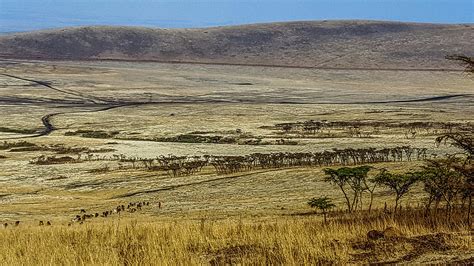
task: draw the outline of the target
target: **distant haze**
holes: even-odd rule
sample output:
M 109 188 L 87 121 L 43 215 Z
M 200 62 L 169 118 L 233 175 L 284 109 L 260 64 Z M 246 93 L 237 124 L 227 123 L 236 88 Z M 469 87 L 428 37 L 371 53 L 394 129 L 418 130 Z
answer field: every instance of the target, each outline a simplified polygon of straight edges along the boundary
M 413 22 L 449 23 L 474 23 L 474 0 L 327 0 L 279 0 L 275 1 L 267 0 L 151 0 L 19 0 L 0 0 L 0 32 L 15 32 L 83 25 L 118 25 L 174 28 L 203 27 L 281 21 L 347 19 L 360 19 L 389 20 Z

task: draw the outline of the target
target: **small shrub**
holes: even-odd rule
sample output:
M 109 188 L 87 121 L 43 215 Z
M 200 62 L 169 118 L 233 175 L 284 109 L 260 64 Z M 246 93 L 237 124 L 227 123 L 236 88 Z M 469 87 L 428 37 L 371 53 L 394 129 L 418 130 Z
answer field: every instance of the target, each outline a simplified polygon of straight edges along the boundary
M 45 150 L 45 148 L 40 146 L 32 146 L 28 147 L 11 148 L 9 152 L 25 152 L 36 151 L 40 151 Z
M 119 131 L 113 131 L 109 132 L 100 130 L 94 131 L 96 130 L 78 130 L 76 131 L 70 131 L 65 133 L 65 136 L 79 136 L 87 138 L 102 138 L 100 139 L 112 138 L 119 134 L 121 132 Z
M 0 132 L 10 133 L 25 134 L 33 134 L 39 131 L 36 129 L 16 129 L 4 127 L 0 127 Z
M 25 141 L 11 142 L 4 141 L 3 143 L 0 143 L 0 150 L 5 150 L 13 148 L 26 147 L 34 147 L 38 146 L 36 144 Z
M 308 201 L 308 205 L 313 208 L 316 208 L 322 211 L 324 218 L 325 224 L 327 221 L 327 216 L 326 218 L 327 212 L 327 211 L 335 207 L 335 206 L 328 197 L 324 197 L 320 198 L 312 198 L 312 199 Z
M 226 136 L 206 136 L 191 134 L 183 134 L 178 136 L 170 137 L 156 138 L 155 141 L 162 142 L 169 142 L 190 143 L 205 143 L 226 144 L 231 144 L 236 143 L 236 139 L 234 137 Z
M 58 157 L 54 156 L 45 156 L 43 155 L 39 157 L 30 162 L 33 164 L 42 165 L 60 164 L 75 163 L 81 162 L 69 156 Z
M 97 173 L 97 174 L 101 173 L 105 173 L 110 171 L 111 170 L 109 166 L 107 165 L 104 166 L 99 168 L 98 168 L 90 170 L 89 169 L 89 173 Z

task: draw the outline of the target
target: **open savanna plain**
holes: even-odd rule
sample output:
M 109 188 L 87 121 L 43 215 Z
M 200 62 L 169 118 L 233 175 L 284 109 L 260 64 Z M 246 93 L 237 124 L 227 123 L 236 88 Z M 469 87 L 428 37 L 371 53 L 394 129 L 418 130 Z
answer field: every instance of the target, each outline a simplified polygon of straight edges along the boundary
M 342 166 L 342 161 L 314 165 L 260 165 L 244 168 L 223 167 L 220 160 L 269 154 L 335 153 L 351 149 L 376 151 L 387 149 L 402 150 L 403 157 L 368 164 L 374 168 L 368 175 L 375 175 L 382 167 L 395 172 L 416 171 L 428 160 L 461 151 L 449 145 L 436 145 L 435 139 L 442 134 L 461 131 L 472 131 L 474 112 L 473 82 L 462 71 L 330 69 L 106 61 L 38 61 L 2 60 L 0 66 L 0 222 L 9 224 L 0 234 L 0 264 L 170 264 L 280 264 L 406 262 L 433 263 L 446 262 L 473 263 L 473 251 L 470 225 L 440 221 L 436 226 L 424 220 L 421 210 L 427 196 L 420 183 L 400 202 L 405 211 L 395 217 L 389 213 L 395 196 L 383 187 L 375 189 L 374 210 L 350 215 L 344 212 L 345 202 L 339 188 L 324 181 L 324 168 Z M 336 206 L 326 222 L 306 204 L 311 197 L 330 197 Z M 395 238 L 370 241 L 365 236 L 370 229 L 382 230 L 392 226 L 398 231 Z M 87 214 L 93 216 L 80 223 L 71 219 Z M 120 205 L 129 206 L 128 211 L 115 212 Z M 170 167 L 172 163 L 181 165 L 179 169 Z

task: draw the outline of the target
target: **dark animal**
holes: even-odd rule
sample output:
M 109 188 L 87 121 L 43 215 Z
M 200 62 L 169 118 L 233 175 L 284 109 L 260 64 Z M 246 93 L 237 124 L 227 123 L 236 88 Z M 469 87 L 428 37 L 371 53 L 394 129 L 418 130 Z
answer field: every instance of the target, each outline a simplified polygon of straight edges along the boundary
M 373 230 L 372 230 L 368 232 L 367 235 L 368 240 L 376 240 L 384 237 L 384 235 L 383 231 Z

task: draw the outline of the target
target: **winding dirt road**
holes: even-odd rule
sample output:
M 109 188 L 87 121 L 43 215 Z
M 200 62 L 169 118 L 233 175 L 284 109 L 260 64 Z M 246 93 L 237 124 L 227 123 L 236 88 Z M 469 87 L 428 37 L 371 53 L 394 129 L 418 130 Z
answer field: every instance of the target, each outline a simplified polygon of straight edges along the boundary
M 422 98 L 397 100 L 371 101 L 362 102 L 358 101 L 346 102 L 316 102 L 280 101 L 271 99 L 267 100 L 258 99 L 230 100 L 210 98 L 206 99 L 200 98 L 184 98 L 181 100 L 171 99 L 160 101 L 137 101 L 122 99 L 107 99 L 89 95 L 72 90 L 61 89 L 54 86 L 50 82 L 29 78 L 22 77 L 6 73 L 0 73 L 0 75 L 14 79 L 30 82 L 62 94 L 72 96 L 77 100 L 65 99 L 62 100 L 45 98 L 37 99 L 33 99 L 17 97 L 0 97 L 0 103 L 13 104 L 47 104 L 67 106 L 84 109 L 78 111 L 58 112 L 47 114 L 41 117 L 41 121 L 43 125 L 44 129 L 38 134 L 19 137 L 7 138 L 5 139 L 14 139 L 38 137 L 45 136 L 50 134 L 57 129 L 52 122 L 53 118 L 60 115 L 79 113 L 89 113 L 105 111 L 117 108 L 134 106 L 149 105 L 176 104 L 221 104 L 225 103 L 252 104 L 258 103 L 263 104 L 298 104 L 307 105 L 312 104 L 325 105 L 340 104 L 344 105 L 359 104 L 379 104 L 402 103 L 430 102 L 441 101 L 457 98 L 474 98 L 474 94 L 464 94 L 436 95 Z M 246 66 L 257 66 L 274 67 L 324 69 L 338 69 L 340 68 L 317 67 L 302 67 L 266 65 L 243 65 Z M 424 69 L 389 69 L 399 71 L 435 71 Z M 207 63 L 181 62 L 163 62 L 173 64 L 209 64 Z M 379 69 L 363 68 L 365 69 L 351 69 L 354 70 L 381 70 Z M 236 65 L 234 64 L 221 64 L 211 63 L 214 65 Z M 459 71 L 457 70 L 448 70 L 451 71 Z

